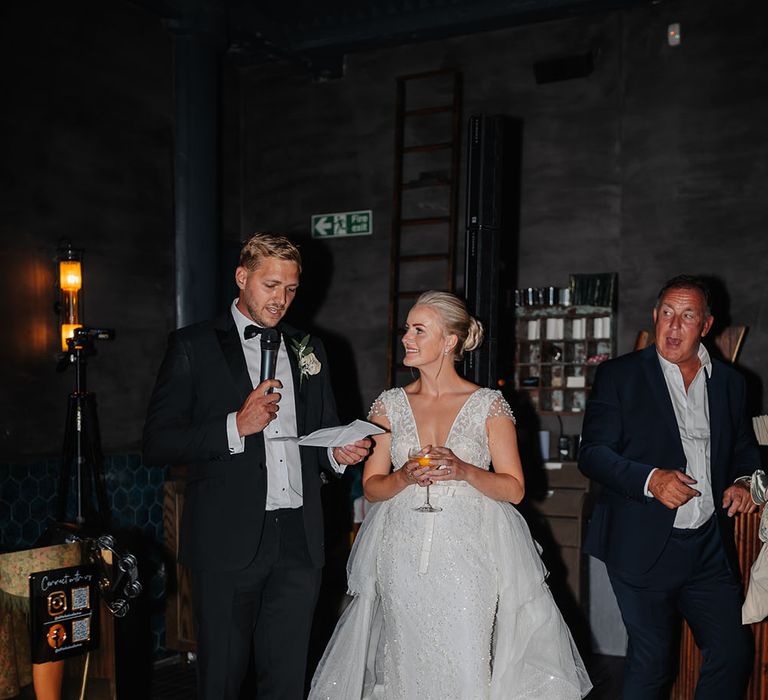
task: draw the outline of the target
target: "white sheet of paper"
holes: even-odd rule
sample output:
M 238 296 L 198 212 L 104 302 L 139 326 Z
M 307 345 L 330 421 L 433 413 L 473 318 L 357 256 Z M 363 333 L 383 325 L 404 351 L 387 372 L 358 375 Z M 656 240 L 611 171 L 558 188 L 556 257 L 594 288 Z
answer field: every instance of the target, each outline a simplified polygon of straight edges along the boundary
M 343 446 L 354 442 L 368 436 L 383 433 L 385 430 L 369 422 L 361 420 L 356 420 L 345 426 L 321 429 L 299 439 L 298 444 L 304 446 L 330 447 Z

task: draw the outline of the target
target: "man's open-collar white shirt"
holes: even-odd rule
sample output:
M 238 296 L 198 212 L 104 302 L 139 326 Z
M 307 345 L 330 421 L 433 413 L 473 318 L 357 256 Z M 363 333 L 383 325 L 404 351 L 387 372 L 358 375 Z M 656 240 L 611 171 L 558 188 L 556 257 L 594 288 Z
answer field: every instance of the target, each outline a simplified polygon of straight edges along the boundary
M 709 353 L 701 342 L 698 351 L 700 366 L 694 378 L 686 391 L 681 370 L 677 365 L 667 360 L 657 353 L 659 361 L 673 407 L 686 460 L 686 473 L 698 482 L 690 486 L 701 493 L 678 508 L 674 523 L 675 528 L 696 528 L 705 524 L 713 514 L 715 509 L 711 481 L 711 460 L 710 421 L 708 402 L 707 379 L 711 376 L 713 369 Z
M 267 486 L 266 509 L 297 508 L 303 506 L 303 494 L 300 451 L 297 442 L 297 424 L 293 377 L 285 343 L 281 335 L 279 348 L 277 353 L 275 378 L 281 382 L 279 409 L 274 419 L 263 430 L 267 472 Z M 253 321 L 240 312 L 234 300 L 231 309 L 243 351 L 250 379 L 254 388 L 259 384 L 261 368 L 261 352 L 260 335 L 244 340 L 244 330 L 249 325 L 253 325 Z M 245 440 L 238 434 L 235 411 L 227 416 L 227 431 L 230 453 L 235 454 L 244 452 Z

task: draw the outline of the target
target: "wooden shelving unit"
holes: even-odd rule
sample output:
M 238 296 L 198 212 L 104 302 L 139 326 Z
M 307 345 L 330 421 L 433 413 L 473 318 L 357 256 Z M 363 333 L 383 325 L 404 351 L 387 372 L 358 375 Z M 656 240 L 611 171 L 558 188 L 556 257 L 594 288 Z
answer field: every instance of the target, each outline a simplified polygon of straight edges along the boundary
M 564 306 L 518 307 L 516 311 L 516 341 L 515 388 L 526 397 L 538 413 L 541 430 L 549 432 L 549 444 L 542 447 L 548 489 L 544 501 L 535 504 L 546 520 L 566 571 L 569 586 L 576 600 L 582 600 L 582 561 L 581 548 L 585 501 L 590 489 L 590 481 L 578 471 L 575 452 L 583 414 L 598 364 L 616 354 L 615 311 L 608 306 Z M 561 453 L 559 439 L 562 435 L 569 437 Z
M 515 373 L 516 389 L 527 393 L 532 404 L 542 414 L 571 414 L 583 412 L 597 366 L 606 359 L 615 355 L 615 343 L 614 312 L 607 307 L 578 306 L 556 307 L 520 307 L 516 315 L 516 331 L 517 345 Z

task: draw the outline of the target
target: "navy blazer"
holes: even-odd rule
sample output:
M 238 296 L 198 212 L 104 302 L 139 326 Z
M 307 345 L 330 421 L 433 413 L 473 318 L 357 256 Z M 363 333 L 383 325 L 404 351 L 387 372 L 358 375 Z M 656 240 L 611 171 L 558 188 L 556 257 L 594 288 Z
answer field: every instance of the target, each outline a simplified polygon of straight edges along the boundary
M 220 571 L 233 571 L 245 567 L 256 555 L 264 519 L 267 489 L 267 472 L 263 434 L 246 436 L 244 453 L 230 455 L 226 429 L 226 415 L 238 410 L 253 388 L 232 314 L 228 312 L 215 321 L 196 324 L 171 333 L 168 346 L 150 402 L 144 433 L 144 457 L 147 464 L 166 465 L 187 465 L 188 471 L 179 547 L 179 561 L 190 568 Z M 295 400 L 298 434 L 305 435 L 318 429 L 338 425 L 335 401 L 331 388 L 326 354 L 320 340 L 313 336 L 310 342 L 321 365 L 320 373 L 300 380 L 297 357 L 289 343 L 287 348 L 293 374 L 294 396 L 283 395 L 281 401 Z M 300 447 L 304 520 L 309 552 L 315 565 L 322 566 L 324 558 L 320 470 L 330 467 L 326 448 Z M 285 341 L 293 338 L 300 340 L 305 334 L 282 323 L 278 327 Z
M 606 362 L 598 368 L 585 413 L 579 459 L 579 469 L 602 487 L 587 529 L 584 551 L 623 571 L 637 573 L 647 572 L 658 559 L 673 527 L 676 511 L 644 495 L 644 485 L 652 468 L 685 470 L 686 461 L 676 419 L 655 346 L 651 346 Z M 711 376 L 707 380 L 711 443 L 711 483 L 718 525 L 733 570 L 739 576 L 732 535 L 732 521 L 722 507 L 723 492 L 737 477 L 750 475 L 759 464 L 759 452 L 745 404 L 745 383 L 743 377 L 730 366 L 713 358 Z

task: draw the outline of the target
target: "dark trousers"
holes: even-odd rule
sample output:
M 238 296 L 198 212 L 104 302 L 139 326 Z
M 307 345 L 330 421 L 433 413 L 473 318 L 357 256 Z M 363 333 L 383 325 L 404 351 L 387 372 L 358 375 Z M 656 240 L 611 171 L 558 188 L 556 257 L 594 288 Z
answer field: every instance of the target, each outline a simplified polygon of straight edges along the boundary
M 609 565 L 608 572 L 629 637 L 624 679 L 623 700 L 666 700 L 677 666 L 680 616 L 685 618 L 703 655 L 703 663 L 695 694 L 695 700 L 741 700 L 747 687 L 753 660 L 753 642 L 750 628 L 741 624 L 742 591 L 739 583 L 729 568 L 714 516 L 706 525 L 694 530 L 674 530 L 659 560 L 649 572 L 639 575 L 619 571 Z
M 256 557 L 244 570 L 232 572 L 192 571 L 192 588 L 198 643 L 198 700 L 238 700 L 252 652 L 256 671 L 258 700 L 301 700 L 304 696 L 304 685 L 307 652 L 314 608 L 319 590 L 321 569 L 313 566 L 307 549 L 302 510 L 281 509 L 266 512 L 262 538 Z

